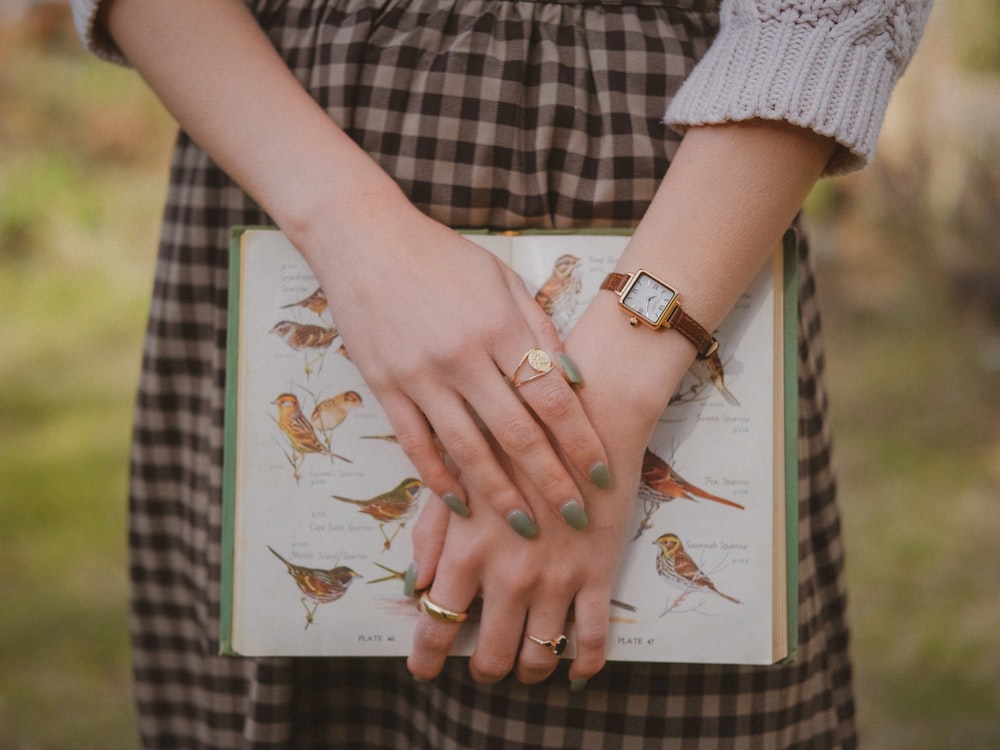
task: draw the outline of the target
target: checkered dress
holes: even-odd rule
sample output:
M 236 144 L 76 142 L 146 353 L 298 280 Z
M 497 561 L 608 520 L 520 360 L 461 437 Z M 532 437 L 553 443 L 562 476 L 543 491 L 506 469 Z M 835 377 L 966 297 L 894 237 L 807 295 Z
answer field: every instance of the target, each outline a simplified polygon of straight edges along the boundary
M 553 679 L 531 688 L 511 680 L 481 688 L 469 679 L 465 659 L 452 659 L 438 680 L 417 684 L 399 659 L 244 659 L 218 656 L 222 427 L 227 286 L 227 231 L 230 225 L 267 222 L 269 218 L 182 133 L 173 162 L 138 401 L 131 494 L 130 536 L 135 675 L 141 730 L 148 746 L 167 748 L 722 748 L 852 748 L 855 743 L 840 539 L 821 375 L 823 360 L 813 281 L 803 249 L 800 345 L 800 651 L 794 664 L 764 668 L 611 663 L 580 693 L 568 693 L 564 664 Z M 718 22 L 712 0 L 668 0 L 664 2 L 525 2 L 408 0 L 249 0 L 261 24 L 303 84 L 343 127 L 392 174 L 420 208 L 450 226 L 537 227 L 631 224 L 642 215 L 679 142 L 660 121 L 668 100 L 710 43 Z

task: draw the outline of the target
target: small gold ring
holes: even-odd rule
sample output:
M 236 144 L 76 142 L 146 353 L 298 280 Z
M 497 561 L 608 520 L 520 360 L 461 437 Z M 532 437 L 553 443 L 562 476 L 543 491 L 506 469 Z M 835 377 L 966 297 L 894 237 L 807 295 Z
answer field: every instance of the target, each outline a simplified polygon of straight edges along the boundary
M 434 604 L 429 597 L 428 592 L 424 592 L 420 598 L 420 605 L 424 612 L 437 619 L 443 622 L 454 623 L 460 623 L 465 621 L 468 617 L 468 613 L 460 613 L 449 610 Z
M 559 656 L 563 654 L 568 644 L 568 640 L 566 636 L 562 634 L 551 640 L 544 640 L 533 636 L 525 632 L 524 635 L 530 640 L 550 650 L 554 655 Z
M 512 386 L 516 388 L 526 383 L 543 376 L 553 369 L 553 363 L 551 358 L 546 352 L 541 349 L 536 347 L 529 350 L 521 359 L 513 374 L 509 380 Z M 526 377 L 521 377 L 521 370 L 526 366 L 534 372 Z

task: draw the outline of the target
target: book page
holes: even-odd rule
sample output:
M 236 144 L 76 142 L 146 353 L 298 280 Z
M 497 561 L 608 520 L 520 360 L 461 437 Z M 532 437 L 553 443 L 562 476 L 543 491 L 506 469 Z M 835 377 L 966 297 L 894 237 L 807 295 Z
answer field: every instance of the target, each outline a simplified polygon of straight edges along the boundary
M 313 296 L 318 287 L 309 267 L 279 231 L 253 229 L 243 234 L 238 307 L 240 351 L 235 383 L 237 428 L 227 417 L 227 431 L 236 430 L 234 462 L 229 462 L 234 508 L 231 611 L 233 651 L 248 655 L 407 655 L 418 605 L 402 595 L 403 575 L 412 558 L 411 528 L 422 505 L 432 499 L 393 437 L 392 428 L 345 351 L 329 312 Z M 774 297 L 769 268 L 756 280 L 719 331 L 725 373 L 690 373 L 664 414 L 650 447 L 626 561 L 612 607 L 610 660 L 769 663 L 783 656 L 772 651 L 772 602 L 777 560 L 771 559 L 774 512 Z M 571 327 L 628 240 L 621 235 L 468 235 L 502 255 L 513 245 L 511 261 L 541 305 L 548 304 L 556 326 Z M 552 275 L 569 274 L 571 296 L 553 295 Z M 476 631 L 464 625 L 455 653 L 470 653 Z M 623 314 L 623 336 L 630 332 Z

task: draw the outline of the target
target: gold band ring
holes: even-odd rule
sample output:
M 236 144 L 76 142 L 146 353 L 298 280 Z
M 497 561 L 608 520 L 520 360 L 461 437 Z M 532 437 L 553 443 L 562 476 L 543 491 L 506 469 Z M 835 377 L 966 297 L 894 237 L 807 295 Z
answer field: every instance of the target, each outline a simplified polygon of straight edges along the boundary
M 509 380 L 512 386 L 516 388 L 526 383 L 543 376 L 553 369 L 553 363 L 551 357 L 544 351 L 536 347 L 528 351 L 522 358 Z M 533 371 L 528 377 L 521 377 L 521 372 L 525 365 Z
M 559 656 L 564 652 L 568 644 L 568 640 L 566 636 L 562 634 L 551 640 L 544 640 L 533 636 L 525 632 L 524 634 L 526 638 L 550 650 L 554 655 Z
M 455 612 L 441 607 L 433 603 L 428 596 L 428 592 L 424 592 L 420 598 L 420 605 L 424 612 L 437 619 L 443 622 L 454 623 L 459 623 L 464 622 L 467 618 L 469 614 Z

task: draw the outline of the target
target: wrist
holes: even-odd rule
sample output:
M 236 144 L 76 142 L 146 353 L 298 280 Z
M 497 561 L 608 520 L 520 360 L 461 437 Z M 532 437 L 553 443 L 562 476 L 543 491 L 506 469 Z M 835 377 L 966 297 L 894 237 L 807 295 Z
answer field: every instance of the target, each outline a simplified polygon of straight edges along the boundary
M 359 152 L 331 160 L 325 167 L 315 171 L 302 173 L 269 210 L 280 227 L 300 249 L 335 244 L 353 250 L 358 241 L 387 232 L 394 223 L 417 212 L 393 180 L 365 154 Z
M 652 329 L 642 326 L 630 327 L 627 316 L 618 308 L 617 298 L 612 294 L 602 292 L 593 301 L 566 340 L 564 348 L 580 369 L 584 383 L 580 396 L 595 424 L 607 422 L 632 424 L 645 441 L 695 357 L 694 346 L 681 335 L 670 329 Z

